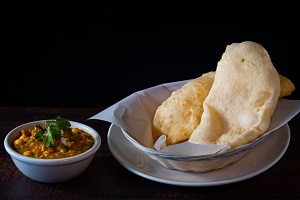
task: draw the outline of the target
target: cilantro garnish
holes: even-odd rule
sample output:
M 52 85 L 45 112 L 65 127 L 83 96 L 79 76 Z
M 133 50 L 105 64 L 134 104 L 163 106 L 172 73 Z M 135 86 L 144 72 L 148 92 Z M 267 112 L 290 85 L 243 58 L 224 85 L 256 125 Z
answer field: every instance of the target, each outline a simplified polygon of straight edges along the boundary
M 35 139 L 42 139 L 45 146 L 46 147 L 55 147 L 56 145 L 55 140 L 60 140 L 62 137 L 61 132 L 64 131 L 71 133 L 71 127 L 70 129 L 71 124 L 70 124 L 69 120 L 63 118 L 59 116 L 55 118 L 57 119 L 55 120 L 47 120 L 45 123 L 45 128 L 41 127 L 41 125 L 37 124 L 36 127 L 40 129 L 36 134 L 35 137 Z

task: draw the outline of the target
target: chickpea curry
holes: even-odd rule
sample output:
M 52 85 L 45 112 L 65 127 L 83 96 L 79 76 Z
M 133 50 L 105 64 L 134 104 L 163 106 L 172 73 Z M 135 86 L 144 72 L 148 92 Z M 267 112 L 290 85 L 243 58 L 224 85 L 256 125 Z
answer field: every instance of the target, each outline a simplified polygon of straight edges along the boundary
M 20 136 L 14 142 L 13 146 L 16 151 L 21 154 L 25 156 L 36 158 L 47 159 L 51 159 L 64 158 L 74 156 L 82 153 L 90 149 L 94 144 L 94 139 L 92 135 L 78 128 L 71 127 L 70 121 L 59 116 L 54 120 L 50 120 L 45 122 L 44 126 L 38 124 L 34 127 L 30 129 L 25 129 L 20 131 Z

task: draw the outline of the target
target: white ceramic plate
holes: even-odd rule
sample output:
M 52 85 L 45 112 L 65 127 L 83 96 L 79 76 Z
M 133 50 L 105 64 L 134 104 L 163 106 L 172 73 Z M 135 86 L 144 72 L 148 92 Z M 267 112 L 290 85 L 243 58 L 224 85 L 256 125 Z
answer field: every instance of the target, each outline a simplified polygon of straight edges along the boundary
M 209 186 L 222 185 L 236 182 L 251 178 L 265 171 L 278 162 L 287 150 L 290 140 L 290 130 L 288 124 L 273 132 L 270 135 L 266 140 L 256 146 L 240 160 L 221 169 L 211 171 L 202 173 L 198 172 L 186 172 L 168 169 L 162 166 L 159 162 L 152 159 L 146 154 L 135 147 L 132 143 L 127 140 L 118 126 L 112 124 L 109 129 L 107 139 L 110 150 L 115 158 L 126 168 L 130 171 L 140 176 L 157 182 L 174 185 L 185 186 Z

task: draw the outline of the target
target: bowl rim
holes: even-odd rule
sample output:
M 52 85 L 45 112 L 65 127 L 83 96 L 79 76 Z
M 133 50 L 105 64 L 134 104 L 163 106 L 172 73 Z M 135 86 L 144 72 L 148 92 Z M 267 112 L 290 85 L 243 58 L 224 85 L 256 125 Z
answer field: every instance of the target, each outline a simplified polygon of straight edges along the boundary
M 148 148 L 140 144 L 140 143 L 130 136 L 130 134 L 126 132 L 122 127 L 121 129 L 125 137 L 138 148 L 146 153 L 156 157 L 159 158 L 171 160 L 184 161 L 193 161 L 204 160 L 220 158 L 227 157 L 244 152 L 246 152 L 259 143 L 263 141 L 267 138 L 268 138 L 269 134 L 265 134 L 261 136 L 255 140 L 250 143 L 231 149 L 218 153 L 214 154 L 204 155 L 198 155 L 200 156 L 195 155 L 193 156 L 177 155 L 161 152 L 151 148 Z
M 25 123 L 18 126 L 9 131 L 5 137 L 4 141 L 4 145 L 5 149 L 9 155 L 13 158 L 18 160 L 22 162 L 39 165 L 64 165 L 82 161 L 90 157 L 91 156 L 93 156 L 100 147 L 101 143 L 101 138 L 99 134 L 96 130 L 91 127 L 87 125 L 82 123 L 69 120 L 70 124 L 71 122 L 71 127 L 77 127 L 89 133 L 94 137 L 95 143 L 90 149 L 85 152 L 81 153 L 81 154 L 70 157 L 53 159 L 44 159 L 28 157 L 21 154 L 16 151 L 12 148 L 12 142 L 16 137 L 16 136 L 21 129 L 32 126 L 36 124 L 40 124 L 44 123 L 49 120 L 56 120 L 54 119 L 49 119 L 47 120 L 38 120 Z

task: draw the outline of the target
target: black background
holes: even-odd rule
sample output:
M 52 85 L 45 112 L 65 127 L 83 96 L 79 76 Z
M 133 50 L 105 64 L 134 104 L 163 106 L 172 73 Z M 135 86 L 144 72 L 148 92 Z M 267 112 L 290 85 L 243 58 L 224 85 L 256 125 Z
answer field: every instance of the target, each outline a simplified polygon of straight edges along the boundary
M 1 3 L 1 40 L 0 106 L 78 106 L 97 107 L 99 104 L 109 106 L 134 92 L 164 83 L 195 78 L 209 71 L 214 71 L 227 44 L 249 40 L 262 44 L 269 53 L 278 72 L 292 80 L 297 88 L 288 99 L 300 99 L 299 66 L 300 55 L 299 46 L 300 26 L 299 7 L 294 3 L 287 1 L 273 2 L 255 1 L 125 1 L 121 3 L 114 1 L 74 1 L 26 1 Z

